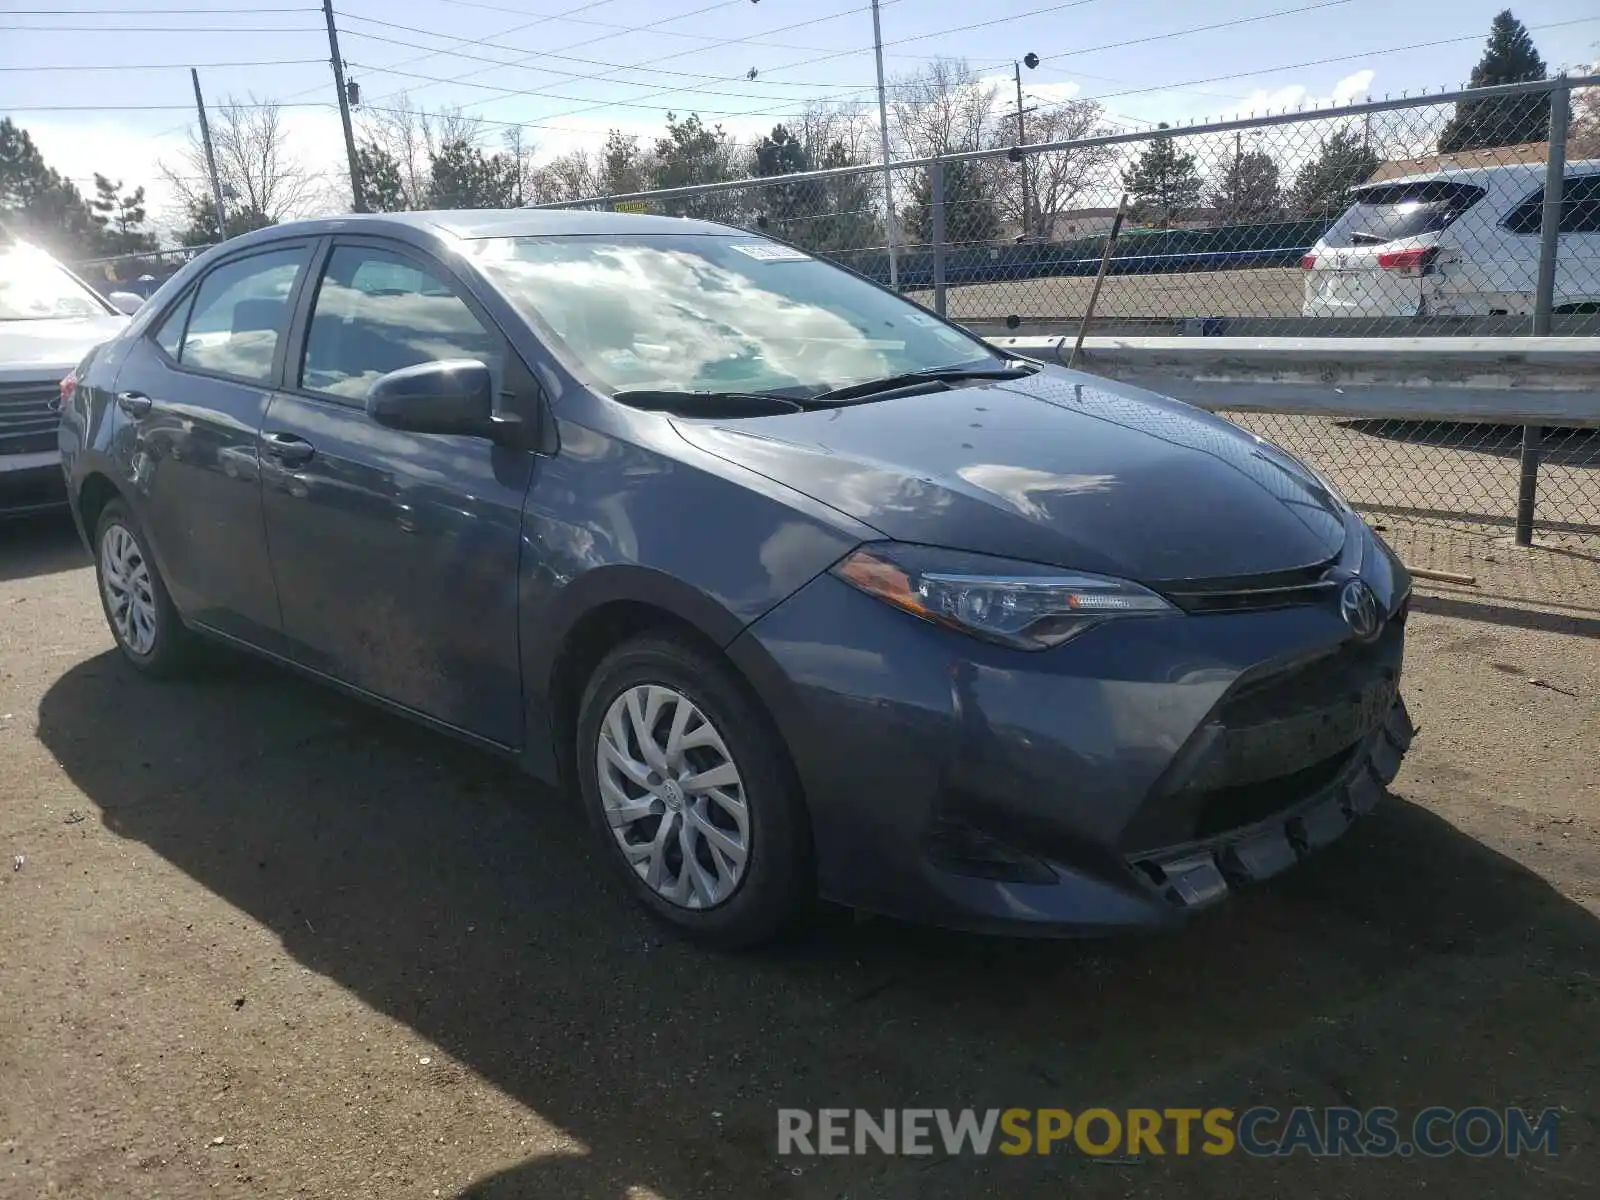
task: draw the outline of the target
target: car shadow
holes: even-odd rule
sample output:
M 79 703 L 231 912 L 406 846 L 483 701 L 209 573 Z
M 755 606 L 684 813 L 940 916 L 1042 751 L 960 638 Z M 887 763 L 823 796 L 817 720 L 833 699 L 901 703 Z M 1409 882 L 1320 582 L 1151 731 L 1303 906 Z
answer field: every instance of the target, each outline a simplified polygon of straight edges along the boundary
M 1519 458 L 1522 450 L 1522 426 L 1496 423 L 1380 418 L 1359 418 L 1336 422 L 1347 428 L 1385 440 L 1513 458 Z M 1547 426 L 1543 428 L 1540 462 L 1552 466 L 1600 468 L 1600 428 Z
M 50 515 L 0 520 L 0 582 L 58 573 L 88 565 L 89 559 L 70 517 L 62 513 Z
M 1600 944 L 1592 917 L 1533 874 L 1424 809 L 1396 798 L 1305 867 L 1201 917 L 1181 935 L 1076 943 L 971 937 L 826 912 L 791 942 L 750 957 L 716 955 L 682 944 L 648 921 L 607 877 L 579 813 L 505 764 L 261 666 L 231 663 L 194 682 L 152 685 L 107 653 L 68 670 L 41 700 L 38 734 L 115 835 L 141 843 L 278 936 L 289 955 L 429 1041 L 581 1144 L 582 1153 L 535 1158 L 469 1187 L 475 1199 L 530 1196 L 969 1195 L 980 1185 L 962 1166 L 937 1176 L 906 1160 L 830 1160 L 806 1174 L 775 1155 L 776 1108 L 1138 1103 L 1152 1081 L 1200 1073 L 1380 1007 L 1393 1027 L 1373 1039 L 1393 1064 L 1434 1051 L 1448 1065 L 1460 1030 L 1458 1015 L 1385 1000 L 1452 960 L 1496 961 L 1504 944 L 1546 963 L 1591 961 Z M 1519 1089 L 1531 1073 L 1546 1094 L 1592 1081 L 1593 1060 L 1530 1042 L 1516 1059 L 1486 1056 L 1472 1068 L 1479 1092 L 1455 1095 L 1444 1065 L 1418 1082 L 1425 1103 L 1540 1102 Z M 904 1171 L 910 1181 L 871 1183 L 869 1172 Z M 1369 1092 L 1366 1104 L 1404 1103 L 1405 1097 Z M 1059 1178 L 1038 1183 L 1038 1194 L 1061 1194 Z

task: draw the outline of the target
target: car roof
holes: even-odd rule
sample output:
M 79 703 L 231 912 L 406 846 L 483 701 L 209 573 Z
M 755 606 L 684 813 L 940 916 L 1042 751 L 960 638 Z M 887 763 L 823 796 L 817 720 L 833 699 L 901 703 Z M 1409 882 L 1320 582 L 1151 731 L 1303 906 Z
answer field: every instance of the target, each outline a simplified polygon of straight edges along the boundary
M 607 235 L 712 235 L 744 232 L 720 224 L 687 218 L 565 209 L 518 209 L 445 210 L 338 216 L 291 222 L 271 227 L 273 234 L 322 234 L 405 229 L 443 233 L 465 239 L 510 236 Z
M 1352 190 L 1399 184 L 1445 180 L 1457 182 L 1484 182 L 1522 178 L 1543 178 L 1547 168 L 1543 162 L 1529 162 L 1474 166 L 1450 166 L 1404 175 L 1374 179 Z M 1578 175 L 1600 172 L 1600 159 L 1587 159 L 1565 163 L 1565 174 Z

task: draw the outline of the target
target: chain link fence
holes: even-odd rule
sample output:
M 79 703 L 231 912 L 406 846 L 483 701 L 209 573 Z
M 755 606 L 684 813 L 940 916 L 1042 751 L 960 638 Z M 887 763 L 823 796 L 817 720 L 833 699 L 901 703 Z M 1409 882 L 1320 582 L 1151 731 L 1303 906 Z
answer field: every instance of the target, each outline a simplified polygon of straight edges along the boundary
M 1107 133 L 1070 142 L 1001 148 L 882 166 L 844 168 L 591 199 L 570 206 L 695 217 L 766 233 L 866 274 L 986 335 L 1091 333 L 1319 337 L 1600 335 L 1600 77 L 1500 87 L 1179 128 Z M 1258 413 L 1226 415 L 1311 462 L 1399 540 L 1449 535 L 1431 557 L 1490 562 L 1512 533 L 1528 454 L 1523 427 L 1468 421 L 1345 420 Z M 1538 539 L 1600 564 L 1600 427 L 1536 429 Z M 1103 286 L 1089 310 L 1108 244 Z

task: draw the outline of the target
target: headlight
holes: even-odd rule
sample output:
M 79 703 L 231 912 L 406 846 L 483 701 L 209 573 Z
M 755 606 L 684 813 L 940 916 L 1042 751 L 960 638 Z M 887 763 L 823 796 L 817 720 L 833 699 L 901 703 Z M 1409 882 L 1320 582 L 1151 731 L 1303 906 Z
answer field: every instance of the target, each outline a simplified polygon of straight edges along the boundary
M 1179 611 L 1162 597 L 1137 584 L 1125 580 L 973 554 L 909 545 L 876 542 L 853 552 L 832 569 L 837 577 L 866 593 L 928 621 L 955 628 L 972 635 L 1020 649 L 1038 650 L 1058 645 L 1091 626 L 1110 619 L 1175 613 Z

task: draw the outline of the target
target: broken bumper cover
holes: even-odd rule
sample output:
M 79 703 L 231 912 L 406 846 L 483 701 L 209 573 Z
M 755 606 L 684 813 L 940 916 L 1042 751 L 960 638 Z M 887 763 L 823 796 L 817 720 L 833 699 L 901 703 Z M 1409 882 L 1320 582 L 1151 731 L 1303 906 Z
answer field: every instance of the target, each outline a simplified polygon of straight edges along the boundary
M 1403 700 L 1397 697 L 1382 724 L 1365 738 L 1339 776 L 1315 795 L 1268 819 L 1206 840 L 1131 857 L 1128 863 L 1162 899 L 1179 909 L 1198 909 L 1225 899 L 1233 887 L 1270 878 L 1341 836 L 1357 818 L 1373 810 L 1396 775 L 1416 732 Z

